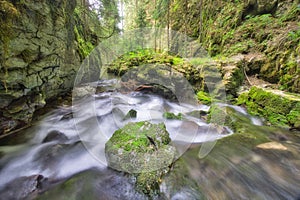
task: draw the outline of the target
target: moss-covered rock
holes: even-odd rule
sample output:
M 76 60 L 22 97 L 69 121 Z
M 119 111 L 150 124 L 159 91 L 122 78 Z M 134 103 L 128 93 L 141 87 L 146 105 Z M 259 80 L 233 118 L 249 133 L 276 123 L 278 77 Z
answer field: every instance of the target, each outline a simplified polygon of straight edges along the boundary
M 151 171 L 156 170 L 169 165 L 173 162 L 175 152 L 175 148 L 170 145 L 171 140 L 167 131 L 164 124 L 152 124 L 148 122 L 144 121 L 143 122 L 129 123 L 122 128 L 116 131 L 106 144 L 105 147 L 105 152 L 109 167 L 122 171 L 129 172 L 129 173 L 136 172 Z
M 182 113 L 177 114 L 177 115 L 173 113 L 167 112 L 166 111 L 163 115 L 164 118 L 169 119 L 173 119 L 182 120 L 183 116 L 182 117 Z
M 151 196 L 155 195 L 159 193 L 159 186 L 161 177 L 169 171 L 169 167 L 174 161 L 176 149 L 170 144 L 171 140 L 164 124 L 163 123 L 157 124 L 152 124 L 146 121 L 142 121 L 144 122 L 129 123 L 122 128 L 116 131 L 106 144 L 105 147 L 105 153 L 108 164 L 108 166 L 119 171 L 123 171 L 132 174 L 136 177 L 136 186 L 139 191 L 148 195 Z
M 288 126 L 292 127 L 294 126 L 298 126 L 298 122 L 300 121 L 300 96 L 296 94 L 286 93 L 281 91 L 268 89 L 257 87 L 251 87 L 250 91 L 242 94 L 240 96 L 237 103 L 240 105 L 246 105 L 248 112 L 254 115 L 258 115 L 263 117 L 267 119 L 271 124 L 281 126 Z

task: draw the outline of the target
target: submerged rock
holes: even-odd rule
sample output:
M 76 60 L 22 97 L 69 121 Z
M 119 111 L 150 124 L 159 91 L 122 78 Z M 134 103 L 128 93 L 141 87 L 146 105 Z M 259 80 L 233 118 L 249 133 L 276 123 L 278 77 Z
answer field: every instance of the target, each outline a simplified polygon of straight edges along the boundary
M 49 132 L 47 136 L 43 139 L 42 143 L 52 142 L 53 141 L 57 141 L 64 142 L 68 140 L 68 139 L 65 135 L 65 134 L 59 131 L 55 130 L 50 132 Z
M 170 145 L 171 140 L 164 124 L 163 123 L 157 124 L 152 124 L 146 121 L 142 121 L 144 122 L 129 123 L 122 128 L 116 131 L 105 146 L 105 153 L 108 164 L 108 166 L 119 171 L 123 171 L 132 174 L 136 177 L 136 186 L 139 191 L 153 197 L 159 193 L 159 186 L 161 177 L 169 171 L 169 166 L 174 162 L 175 152 L 176 152 L 175 147 Z
M 41 183 L 41 181 L 45 178 L 41 175 L 30 175 L 32 176 L 21 177 L 17 178 L 14 180 L 8 183 L 5 187 L 0 190 L 1 195 L 0 199 L 28 199 L 29 196 L 34 194 L 35 193 L 39 190 Z

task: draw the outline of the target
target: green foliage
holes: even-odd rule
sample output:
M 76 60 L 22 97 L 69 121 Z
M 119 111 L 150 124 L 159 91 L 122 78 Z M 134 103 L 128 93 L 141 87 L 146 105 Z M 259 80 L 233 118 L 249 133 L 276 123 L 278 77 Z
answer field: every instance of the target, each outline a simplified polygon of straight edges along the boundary
M 290 31 L 288 34 L 288 39 L 292 41 L 299 41 L 300 35 L 300 27 L 298 23 L 299 28 L 298 29 L 294 31 Z
M 289 8 L 288 7 L 288 11 L 281 15 L 279 19 L 283 22 L 295 20 L 295 22 L 300 14 L 300 8 L 299 4 L 295 3 Z
M 145 28 L 148 24 L 146 19 L 147 17 L 145 9 L 140 8 L 137 13 L 136 23 L 136 27 L 139 28 Z
M 209 95 L 209 94 L 203 91 L 199 91 L 197 94 L 197 97 L 200 102 L 204 104 L 209 105 L 212 103 L 212 99 Z
M 75 38 L 78 43 L 78 47 L 80 56 L 82 60 L 87 56 L 88 56 L 91 51 L 92 51 L 94 47 L 90 41 L 86 41 L 84 38 L 82 33 L 79 33 L 78 28 L 79 27 L 74 26 L 74 28 Z

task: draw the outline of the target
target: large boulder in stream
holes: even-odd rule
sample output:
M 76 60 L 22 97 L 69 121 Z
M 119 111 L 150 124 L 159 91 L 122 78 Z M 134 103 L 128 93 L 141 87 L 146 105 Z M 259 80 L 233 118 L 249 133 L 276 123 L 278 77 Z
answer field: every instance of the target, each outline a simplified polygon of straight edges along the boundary
M 148 195 L 151 196 L 158 194 L 159 190 L 159 185 L 161 177 L 169 171 L 169 166 L 171 166 L 174 160 L 176 149 L 170 144 L 171 140 L 164 124 L 163 123 L 157 124 L 152 124 L 146 121 L 141 121 L 143 122 L 129 123 L 122 128 L 116 131 L 106 144 L 105 147 L 105 153 L 108 164 L 108 166 L 114 169 L 132 174 L 136 177 L 136 186 L 139 191 Z

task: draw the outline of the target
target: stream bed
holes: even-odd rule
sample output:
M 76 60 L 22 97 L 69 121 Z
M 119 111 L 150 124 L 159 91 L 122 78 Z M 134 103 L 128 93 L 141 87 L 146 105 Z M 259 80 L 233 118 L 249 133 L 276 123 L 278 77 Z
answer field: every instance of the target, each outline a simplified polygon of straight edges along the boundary
M 0 199 L 105 199 L 109 200 L 120 199 L 149 199 L 146 195 L 140 193 L 135 190 L 133 178 L 124 173 L 113 170 L 107 167 L 104 151 L 104 145 L 115 131 L 129 122 L 146 121 L 153 123 L 164 122 L 177 151 L 178 165 L 161 183 L 161 195 L 158 199 L 289 199 L 293 200 L 300 199 L 300 133 L 284 129 L 265 126 L 262 119 L 251 117 L 243 108 L 225 104 L 221 106 L 230 107 L 240 121 L 247 132 L 256 134 L 253 138 L 244 138 L 235 137 L 235 133 L 228 127 L 223 127 L 220 133 L 219 128 L 206 123 L 206 113 L 210 108 L 205 105 L 180 104 L 169 101 L 157 95 L 138 92 L 120 93 L 113 89 L 118 80 L 112 79 L 99 82 L 101 92 L 81 99 L 71 106 L 62 106 L 46 114 L 33 126 L 13 135 L 0 139 Z M 216 143 L 204 158 L 199 158 L 199 151 L 204 144 Z M 182 119 L 167 119 L 163 116 L 166 112 L 183 115 Z M 263 134 L 271 141 L 252 144 L 252 141 L 259 141 L 257 134 Z M 136 111 L 136 117 L 128 117 L 127 113 L 131 110 Z M 194 115 L 200 113 L 198 117 Z

